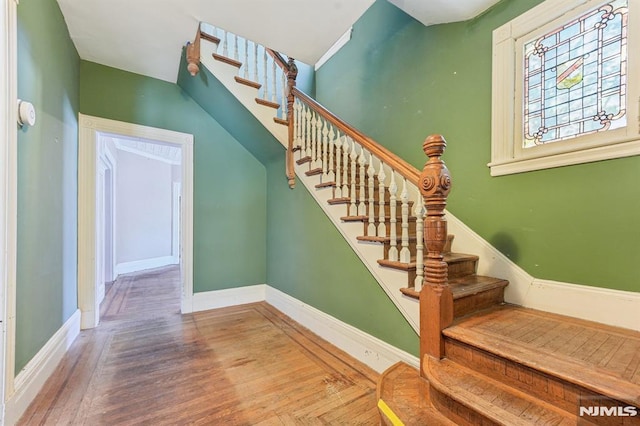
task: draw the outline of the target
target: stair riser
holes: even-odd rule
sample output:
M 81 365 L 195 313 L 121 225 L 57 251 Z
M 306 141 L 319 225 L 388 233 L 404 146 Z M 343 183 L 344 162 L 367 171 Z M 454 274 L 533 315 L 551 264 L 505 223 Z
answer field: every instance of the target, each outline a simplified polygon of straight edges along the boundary
M 453 279 L 470 275 L 475 274 L 477 267 L 477 260 L 466 260 L 464 261 L 456 262 L 448 265 L 448 279 Z M 409 271 L 409 276 L 408 278 L 410 283 L 413 283 L 416 275 L 416 271 Z M 415 252 L 415 242 L 408 245 L 412 254 L 416 253 Z M 385 257 L 387 254 L 388 250 L 385 243 Z M 425 262 L 426 260 L 426 252 L 425 254 Z
M 463 343 L 450 338 L 445 338 L 445 351 L 447 358 L 458 363 L 504 383 L 547 402 L 572 414 L 578 414 L 581 400 L 590 401 L 597 401 L 597 405 L 618 405 L 625 406 L 625 403 L 618 403 L 590 390 L 536 370 Z M 595 424 L 609 425 L 638 424 L 638 418 L 632 419 L 628 418 L 623 423 L 624 417 L 601 417 Z M 628 422 L 633 419 L 635 423 Z M 594 422 L 592 417 L 589 421 Z
M 459 318 L 484 309 L 490 308 L 490 307 L 504 303 L 504 287 L 489 290 L 470 296 L 454 300 L 454 318 Z
M 443 415 L 458 425 L 463 426 L 501 426 L 501 425 L 485 417 L 462 404 L 439 392 L 435 388 L 430 388 L 430 399 L 434 407 Z

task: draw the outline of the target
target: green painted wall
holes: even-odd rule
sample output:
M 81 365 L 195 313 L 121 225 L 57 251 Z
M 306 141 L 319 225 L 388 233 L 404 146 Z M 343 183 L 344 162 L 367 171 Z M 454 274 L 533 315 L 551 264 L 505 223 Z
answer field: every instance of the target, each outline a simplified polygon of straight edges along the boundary
M 16 313 L 16 355 L 15 374 L 19 372 L 74 312 L 77 308 L 77 285 L 76 274 L 77 252 L 77 128 L 79 57 L 68 35 L 65 23 L 55 0 L 21 2 L 18 8 L 18 96 L 33 103 L 37 113 L 36 125 L 18 130 L 18 203 Z
M 284 148 L 272 135 L 203 65 L 197 76 L 193 77 L 186 71 L 185 55 L 183 55 L 179 70 L 178 86 L 215 119 L 222 127 L 263 164 L 284 154 Z
M 447 137 L 448 147 L 445 159 L 451 171 L 454 187 L 449 199 L 449 210 L 529 273 L 537 278 L 631 291 L 640 291 L 636 267 L 640 262 L 638 215 L 640 211 L 640 156 L 492 178 L 486 165 L 490 161 L 491 81 L 491 62 L 492 30 L 541 2 L 537 0 L 511 0 L 502 2 L 479 17 L 467 22 L 425 27 L 385 1 L 378 0 L 354 26 L 353 39 L 316 73 L 316 96 L 321 103 L 420 169 L 426 160 L 420 146 L 427 134 L 440 133 Z
M 266 282 L 266 171 L 264 166 L 185 92 L 178 85 L 88 62 L 82 61 L 80 67 L 80 113 L 194 134 L 194 292 L 203 292 Z
M 292 191 L 282 178 L 284 158 L 268 164 L 268 241 L 268 284 L 310 305 L 382 340 L 417 356 L 419 352 L 418 336 L 320 207 L 302 184 L 298 183 Z
M 202 69 L 199 75 L 194 78 L 181 70 L 178 84 L 190 95 L 241 143 L 267 165 L 267 283 L 272 286 L 318 309 L 407 351 L 418 354 L 418 339 L 416 334 L 302 184 L 298 184 L 295 190 L 289 190 L 285 177 L 284 148 L 206 69 Z M 301 81 L 302 90 L 310 93 L 314 90 L 305 76 Z

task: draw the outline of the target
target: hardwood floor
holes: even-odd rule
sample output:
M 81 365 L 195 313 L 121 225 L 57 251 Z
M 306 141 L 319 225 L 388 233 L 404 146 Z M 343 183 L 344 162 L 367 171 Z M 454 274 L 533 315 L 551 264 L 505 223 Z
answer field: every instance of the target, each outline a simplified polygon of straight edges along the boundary
M 83 331 L 59 366 L 20 420 L 21 425 L 166 425 L 187 424 L 210 425 L 378 425 L 375 390 L 378 374 L 313 334 L 266 303 L 259 303 L 184 315 L 179 314 L 180 286 L 177 268 L 165 268 L 121 277 L 111 287 L 102 306 L 101 324 L 97 329 Z

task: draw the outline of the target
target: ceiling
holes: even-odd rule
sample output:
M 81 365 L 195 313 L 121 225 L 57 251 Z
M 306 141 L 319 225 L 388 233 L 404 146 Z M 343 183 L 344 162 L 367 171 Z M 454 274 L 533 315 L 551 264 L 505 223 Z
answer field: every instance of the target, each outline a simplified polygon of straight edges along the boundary
M 58 0 L 72 39 L 82 59 L 171 82 L 177 81 L 181 49 L 186 42 L 193 39 L 199 22 L 206 22 L 267 46 L 309 64 L 315 64 L 323 55 L 376 0 L 79 0 Z M 464 20 L 472 18 L 499 0 L 387 0 L 426 25 Z

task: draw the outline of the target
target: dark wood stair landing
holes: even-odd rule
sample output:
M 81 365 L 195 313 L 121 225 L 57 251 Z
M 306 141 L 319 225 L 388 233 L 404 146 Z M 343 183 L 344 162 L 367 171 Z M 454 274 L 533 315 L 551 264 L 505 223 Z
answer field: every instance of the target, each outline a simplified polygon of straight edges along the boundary
M 485 313 L 460 320 L 443 332 L 446 338 L 447 356 L 461 363 L 474 363 L 473 359 L 468 359 L 469 352 L 462 345 L 477 348 L 495 357 L 516 362 L 531 370 L 537 371 L 588 390 L 634 406 L 640 406 L 640 332 L 511 305 L 503 305 Z M 545 386 L 549 388 L 556 385 L 549 381 Z M 485 373 L 491 373 L 493 369 L 488 369 Z
M 406 420 L 428 418 L 434 411 L 460 425 L 640 425 L 640 417 L 604 416 L 592 417 L 579 415 L 579 406 L 634 407 L 640 412 L 640 332 L 511 305 L 495 307 L 455 320 L 453 325 L 443 331 L 445 338 L 445 358 L 440 361 L 425 355 L 422 378 L 416 369 L 405 365 L 400 369 L 395 365 L 382 375 L 378 387 L 378 394 L 402 421 Z M 403 384 L 391 382 L 401 380 Z

